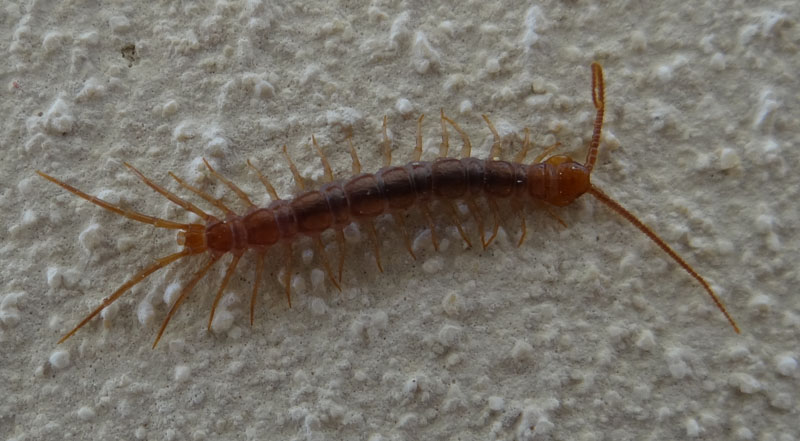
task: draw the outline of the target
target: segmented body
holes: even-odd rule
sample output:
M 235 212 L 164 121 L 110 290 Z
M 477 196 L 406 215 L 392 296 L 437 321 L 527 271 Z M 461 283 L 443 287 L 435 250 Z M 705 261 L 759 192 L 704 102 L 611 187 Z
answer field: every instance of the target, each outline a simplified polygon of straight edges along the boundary
M 340 230 L 354 221 L 374 218 L 382 214 L 404 211 L 432 199 L 453 200 L 482 197 L 500 199 L 512 197 L 521 200 L 536 200 L 558 203 L 573 186 L 563 184 L 559 167 L 584 168 L 579 164 L 554 165 L 549 163 L 524 164 L 494 160 L 485 160 L 471 157 L 462 159 L 452 158 L 439 158 L 432 162 L 412 162 L 404 166 L 383 168 L 374 174 L 364 173 L 345 181 L 324 184 L 319 190 L 306 191 L 290 200 L 273 201 L 268 207 L 255 209 L 246 215 L 215 222 L 206 227 L 205 238 L 207 248 L 216 253 L 241 252 L 250 248 L 269 247 L 281 241 L 293 240 L 298 234 L 315 236 L 329 229 Z
M 244 215 L 239 215 L 218 200 L 169 173 L 181 186 L 203 198 L 224 213 L 222 218 L 217 218 L 156 184 L 130 165 L 125 163 L 143 182 L 171 201 L 201 217 L 205 223 L 179 223 L 157 218 L 121 208 L 87 194 L 40 171 L 41 176 L 78 196 L 117 214 L 158 227 L 179 230 L 178 243 L 184 247 L 180 252 L 165 257 L 136 274 L 60 340 L 64 341 L 128 290 L 154 272 L 188 256 L 208 254 L 210 259 L 185 285 L 164 321 L 153 346 L 157 344 L 172 316 L 194 287 L 218 260 L 230 253 L 232 257 L 213 304 L 209 324 L 210 328 L 218 302 L 240 259 L 248 251 L 255 251 L 257 258 L 256 273 L 250 307 L 251 324 L 266 252 L 281 244 L 286 251 L 286 297 L 291 306 L 291 247 L 299 235 L 309 236 L 315 241 L 330 281 L 338 289 L 342 280 L 345 246 L 342 230 L 353 221 L 365 224 L 373 239 L 376 264 L 382 272 L 377 236 L 373 223 L 374 218 L 384 213 L 401 214 L 394 217 L 403 234 L 408 252 L 415 258 L 402 222 L 402 213 L 413 208 L 421 209 L 430 226 L 434 247 L 438 248 L 429 206 L 431 200 L 438 200 L 447 208 L 467 245 L 471 245 L 454 207 L 454 200 L 464 200 L 475 219 L 485 249 L 497 234 L 498 223 L 497 200 L 510 199 L 519 214 L 521 205 L 537 200 L 556 206 L 566 206 L 587 192 L 621 215 L 639 229 L 702 285 L 735 330 L 740 330 L 707 282 L 670 247 L 632 214 L 590 182 L 600 140 L 604 111 L 604 87 L 602 70 L 596 62 L 592 67 L 592 97 L 596 112 L 593 134 L 584 163 L 580 163 L 567 156 L 559 155 L 540 160 L 558 145 L 549 148 L 531 164 L 521 163 L 530 146 L 527 130 L 522 152 L 511 162 L 499 160 L 500 138 L 488 117 L 483 116 L 496 139 L 488 159 L 470 157 L 471 142 L 459 126 L 442 113 L 442 147 L 439 158 L 431 162 L 419 161 L 422 152 L 421 133 L 422 116 L 418 121 L 417 142 L 413 161 L 403 166 L 391 166 L 391 147 L 384 118 L 384 167 L 375 173 L 360 173 L 360 163 L 351 144 L 354 176 L 348 180 L 334 181 L 330 165 L 312 137 L 315 146 L 321 155 L 327 182 L 318 189 L 303 192 L 288 200 L 280 200 L 270 182 L 247 161 L 259 177 L 274 200 L 268 207 L 257 207 L 244 192 L 217 172 L 205 161 L 209 171 L 233 191 L 249 207 Z M 329 265 L 319 235 L 333 229 L 340 248 L 338 281 Z M 494 232 L 487 242 L 484 235 L 483 220 L 473 201 L 477 198 L 486 199 L 494 218 Z M 448 125 L 455 129 L 463 140 L 462 159 L 448 157 Z M 304 181 L 287 155 L 290 168 L 301 190 L 305 187 Z M 521 244 L 527 233 L 523 216 L 522 227 Z

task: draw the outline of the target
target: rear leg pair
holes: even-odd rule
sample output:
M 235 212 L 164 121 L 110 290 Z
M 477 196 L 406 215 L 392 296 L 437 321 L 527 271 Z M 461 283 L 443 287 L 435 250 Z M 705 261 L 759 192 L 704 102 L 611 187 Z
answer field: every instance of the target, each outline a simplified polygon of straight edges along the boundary
M 69 185 L 38 170 L 39 175 L 81 198 L 121 216 L 140 222 L 152 225 L 158 228 L 175 229 L 179 230 L 178 237 L 179 244 L 185 246 L 180 252 L 161 258 L 133 276 L 109 296 L 76 326 L 58 341 L 62 343 L 132 288 L 152 274 L 185 257 L 203 253 L 208 250 L 204 244 L 199 244 L 187 238 L 203 234 L 206 227 L 202 224 L 188 224 L 173 222 L 122 208 L 85 193 Z M 222 255 L 212 255 L 210 260 L 196 273 L 182 289 L 163 322 L 158 334 L 153 344 L 153 349 L 157 345 L 171 319 L 197 283 L 201 280 Z M 205 223 L 212 222 L 217 219 L 196 206 L 165 189 L 146 177 L 129 163 L 124 164 L 145 184 L 178 206 L 199 216 Z M 241 256 L 235 254 L 216 296 L 209 321 L 209 329 L 213 320 L 215 309 Z M 214 171 L 208 163 L 204 161 L 213 175 L 221 179 L 249 203 L 244 193 Z M 213 198 L 200 190 L 190 186 L 171 174 L 183 186 L 200 195 L 210 202 Z M 220 201 L 216 201 L 212 203 L 227 216 L 233 212 Z

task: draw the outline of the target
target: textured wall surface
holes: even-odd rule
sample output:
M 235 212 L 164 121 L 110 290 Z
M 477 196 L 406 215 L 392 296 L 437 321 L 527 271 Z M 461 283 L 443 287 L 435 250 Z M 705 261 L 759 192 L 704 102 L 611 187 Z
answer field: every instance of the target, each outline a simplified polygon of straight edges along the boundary
M 797 439 L 800 322 L 798 218 L 799 92 L 800 7 L 796 1 L 610 2 L 464 2 L 432 7 L 421 1 L 328 2 L 314 0 L 276 4 L 253 0 L 159 3 L 6 1 L 0 7 L 0 428 L 1 440 L 121 439 L 162 440 L 262 439 L 471 440 Z M 106 212 L 35 175 L 37 168 L 123 207 L 178 221 L 198 220 L 143 185 L 122 164 L 127 161 L 158 182 L 209 210 L 214 208 L 183 190 L 166 174 L 171 171 L 241 211 L 240 200 L 209 176 L 202 157 L 264 205 L 270 200 L 245 160 L 266 173 L 284 198 L 298 191 L 280 151 L 284 143 L 304 176 L 318 186 L 325 175 L 310 141 L 313 133 L 341 179 L 350 175 L 349 133 L 367 172 L 381 167 L 381 119 L 387 115 L 396 163 L 410 161 L 418 116 L 424 112 L 424 160 L 437 156 L 441 133 L 438 113 L 441 108 L 471 136 L 474 156 L 487 156 L 493 138 L 479 115 L 489 114 L 503 137 L 507 159 L 520 149 L 525 126 L 530 128 L 536 151 L 559 140 L 561 152 L 583 159 L 592 129 L 590 62 L 604 65 L 607 88 L 606 128 L 592 181 L 643 219 L 712 283 L 743 330 L 736 335 L 699 285 L 627 222 L 588 196 L 563 209 L 529 206 L 527 242 L 516 249 L 521 222 L 504 209 L 499 238 L 488 250 L 466 248 L 441 204 L 433 207 L 441 250 L 434 252 L 423 216 L 415 209 L 406 220 L 417 259 L 412 261 L 391 217 L 377 219 L 384 273 L 377 272 L 366 228 L 350 227 L 342 294 L 327 282 L 319 254 L 309 240 L 298 240 L 293 259 L 293 304 L 288 308 L 279 278 L 287 269 L 282 249 L 270 251 L 252 328 L 248 312 L 256 259 L 247 253 L 226 290 L 209 333 L 208 313 L 230 257 L 225 257 L 187 298 L 155 350 L 150 347 L 177 293 L 207 258 L 195 257 L 155 273 L 61 345 L 55 343 L 132 274 L 177 249 L 174 231 L 156 229 Z M 476 225 L 461 213 L 473 243 L 478 243 Z M 332 236 L 324 236 L 334 266 L 338 250 Z M 449 131 L 456 154 L 462 143 Z

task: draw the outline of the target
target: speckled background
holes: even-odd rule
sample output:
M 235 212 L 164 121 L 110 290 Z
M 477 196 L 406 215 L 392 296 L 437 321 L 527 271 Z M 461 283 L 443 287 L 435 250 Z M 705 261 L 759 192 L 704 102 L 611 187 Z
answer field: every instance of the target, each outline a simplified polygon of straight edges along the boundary
M 439 7 L 412 1 L 267 3 L 254 1 L 164 2 L 146 6 L 117 2 L 4 2 L 0 8 L 0 357 L 0 440 L 120 439 L 161 440 L 263 439 L 456 440 L 517 439 L 597 440 L 684 439 L 797 440 L 800 314 L 797 292 L 798 152 L 800 6 L 794 1 L 625 2 L 459 2 Z M 418 259 L 412 262 L 391 218 L 377 220 L 385 273 L 377 272 L 365 228 L 351 228 L 343 293 L 331 288 L 310 242 L 297 242 L 293 305 L 288 309 L 278 278 L 286 266 L 280 249 L 270 254 L 252 328 L 248 316 L 255 261 L 248 253 L 227 290 L 211 333 L 206 330 L 209 310 L 228 257 L 192 292 L 155 350 L 150 348 L 171 299 L 204 259 L 196 258 L 156 273 L 60 346 L 57 340 L 138 269 L 177 249 L 174 233 L 116 217 L 35 176 L 37 168 L 124 207 L 175 220 L 192 219 L 138 181 L 121 163 L 130 162 L 158 182 L 185 195 L 167 175 L 169 170 L 243 210 L 230 192 L 213 182 L 200 160 L 204 157 L 263 205 L 269 199 L 245 160 L 267 173 L 283 197 L 297 191 L 279 151 L 285 143 L 304 176 L 318 183 L 324 175 L 309 140 L 313 133 L 341 178 L 349 175 L 348 128 L 366 170 L 380 167 L 381 118 L 388 115 L 396 162 L 410 160 L 417 116 L 425 112 L 425 160 L 437 156 L 440 108 L 470 133 L 476 156 L 486 156 L 492 139 L 479 114 L 491 115 L 513 157 L 528 126 L 538 147 L 560 140 L 563 152 L 583 159 L 592 128 L 589 63 L 602 62 L 608 84 L 606 129 L 593 181 L 644 220 L 711 281 L 744 331 L 736 336 L 698 284 L 633 227 L 588 196 L 565 209 L 551 209 L 568 227 L 534 204 L 527 215 L 528 241 L 518 250 L 519 219 L 504 216 L 500 238 L 487 250 L 467 249 L 440 209 L 435 216 L 443 250 L 434 253 L 422 217 L 415 210 L 407 220 Z M 330 260 L 336 260 L 336 244 L 326 235 Z M 475 244 L 475 223 L 465 222 Z

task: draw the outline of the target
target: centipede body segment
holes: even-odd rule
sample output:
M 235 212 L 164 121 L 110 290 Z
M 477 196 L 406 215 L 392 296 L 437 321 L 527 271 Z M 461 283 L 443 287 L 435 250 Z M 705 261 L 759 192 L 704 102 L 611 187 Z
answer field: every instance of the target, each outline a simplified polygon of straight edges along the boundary
M 222 202 L 170 173 L 178 185 L 205 200 L 222 213 L 220 217 L 210 214 L 151 180 L 130 164 L 124 163 L 142 182 L 178 206 L 199 216 L 203 223 L 179 223 L 124 209 L 97 198 L 40 171 L 39 175 L 81 198 L 121 216 L 159 228 L 178 230 L 177 241 L 183 250 L 160 259 L 131 277 L 58 342 L 62 343 L 131 288 L 155 272 L 189 256 L 208 255 L 206 262 L 185 284 L 164 320 L 153 345 L 157 345 L 170 320 L 195 286 L 213 266 L 227 254 L 233 255 L 214 299 L 209 320 L 209 329 L 223 292 L 242 257 L 248 252 L 256 257 L 255 280 L 250 303 L 251 326 L 266 253 L 274 248 L 283 248 L 287 268 L 284 275 L 287 301 L 291 307 L 291 272 L 292 246 L 299 236 L 309 236 L 317 248 L 330 283 L 340 291 L 346 251 L 343 229 L 353 221 L 362 224 L 372 238 L 376 265 L 383 272 L 374 218 L 387 212 L 395 219 L 411 258 L 416 258 L 402 216 L 410 209 L 419 209 L 430 229 L 434 248 L 439 249 L 430 203 L 438 200 L 468 246 L 472 244 L 455 209 L 455 201 L 462 201 L 471 213 L 480 233 L 481 246 L 488 247 L 497 235 L 499 222 L 498 201 L 507 199 L 521 220 L 520 246 L 528 233 L 521 207 L 536 200 L 557 207 L 567 206 L 586 192 L 618 213 L 647 236 L 702 286 L 738 334 L 739 328 L 711 287 L 695 270 L 644 223 L 590 182 L 600 142 L 605 108 L 605 92 L 603 72 L 599 64 L 593 62 L 591 92 L 596 113 L 592 137 L 583 164 L 563 155 L 548 156 L 559 144 L 549 147 L 530 164 L 522 163 L 531 146 L 527 129 L 522 150 L 511 162 L 499 160 L 501 139 L 490 118 L 483 116 L 494 138 L 489 157 L 484 160 L 471 156 L 471 140 L 458 124 L 441 112 L 442 139 L 439 159 L 421 162 L 422 148 L 421 131 L 423 116 L 418 119 L 413 161 L 401 166 L 391 164 L 391 141 L 387 134 L 387 120 L 383 119 L 383 147 L 384 167 L 374 173 L 362 173 L 360 162 L 349 138 L 354 176 L 346 180 L 335 180 L 330 164 L 312 136 L 312 144 L 322 159 L 325 184 L 310 190 L 283 146 L 284 154 L 301 193 L 290 199 L 281 199 L 267 178 L 248 160 L 247 164 L 257 175 L 273 201 L 265 208 L 253 203 L 247 194 L 204 161 L 210 174 L 238 196 L 247 208 L 244 214 L 237 214 Z M 334 270 L 327 258 L 320 234 L 333 229 L 339 252 L 338 267 Z M 449 127 L 460 137 L 463 145 L 460 158 L 449 157 Z M 477 206 L 477 199 L 486 200 L 492 219 L 491 235 L 486 239 L 484 227 L 486 222 Z

